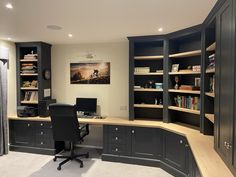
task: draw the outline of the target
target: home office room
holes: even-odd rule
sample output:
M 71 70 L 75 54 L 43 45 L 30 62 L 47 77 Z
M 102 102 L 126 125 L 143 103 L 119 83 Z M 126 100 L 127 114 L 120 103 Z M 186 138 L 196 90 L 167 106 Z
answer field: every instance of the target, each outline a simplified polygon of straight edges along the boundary
M 0 174 L 4 177 L 38 177 L 49 176 L 114 177 L 119 176 L 134 177 L 188 177 L 230 177 L 236 175 L 235 112 L 236 97 L 235 92 L 235 29 L 236 15 L 235 0 L 182 0 L 178 1 L 164 0 L 113 1 L 103 0 L 98 2 L 75 0 L 64 1 L 28 0 L 0 0 L 0 109 Z

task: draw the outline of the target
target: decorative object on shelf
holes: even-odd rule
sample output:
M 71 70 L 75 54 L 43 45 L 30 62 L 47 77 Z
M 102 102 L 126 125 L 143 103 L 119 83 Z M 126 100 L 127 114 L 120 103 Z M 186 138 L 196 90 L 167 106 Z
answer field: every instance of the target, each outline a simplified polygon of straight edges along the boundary
M 134 89 L 141 89 L 141 86 L 136 86 L 138 85 L 134 86 Z
M 213 75 L 210 79 L 210 92 L 214 93 L 215 87 L 215 75 Z
M 38 101 L 38 92 L 36 91 L 26 91 L 25 94 L 24 101 Z
M 154 81 L 153 80 L 149 80 L 148 83 L 148 88 L 154 88 Z
M 110 84 L 110 62 L 94 62 L 92 63 L 71 63 L 70 66 L 70 76 L 71 84 Z
M 23 61 L 24 60 L 37 60 L 38 55 L 33 53 L 35 52 L 33 51 L 31 51 L 31 54 L 28 54 L 24 55 Z
M 31 81 L 33 82 L 29 81 L 23 81 L 22 87 L 27 88 L 28 87 L 37 88 L 38 84 L 38 81 L 36 80 Z
M 179 90 L 200 90 L 200 87 L 189 85 L 181 85 L 179 88 Z
M 158 89 L 163 89 L 163 83 L 155 83 L 155 88 Z
M 179 80 L 180 82 L 179 76 L 175 76 L 175 80 L 176 84 L 175 83 L 174 89 L 177 89 L 175 90 L 179 89 L 179 84 L 178 86 Z
M 178 72 L 179 70 L 179 64 L 173 64 L 172 67 L 171 72 Z
M 161 98 L 159 101 L 159 105 L 163 105 L 162 100 Z
M 21 66 L 21 73 L 24 74 L 32 74 L 37 73 L 37 66 L 35 64 L 31 63 L 22 63 Z
M 199 65 L 194 65 L 196 66 L 192 66 L 192 71 L 196 72 L 200 72 L 201 70 L 201 66 Z
M 156 70 L 156 73 L 163 73 L 163 70 Z
M 201 85 L 201 81 L 200 77 L 196 77 L 195 80 L 195 87 L 200 87 Z
M 43 75 L 44 79 L 46 80 L 50 80 L 51 78 L 51 71 L 49 69 L 45 69 L 47 70 L 44 70 Z
M 158 103 L 158 99 L 156 97 L 154 103 L 156 106 Z

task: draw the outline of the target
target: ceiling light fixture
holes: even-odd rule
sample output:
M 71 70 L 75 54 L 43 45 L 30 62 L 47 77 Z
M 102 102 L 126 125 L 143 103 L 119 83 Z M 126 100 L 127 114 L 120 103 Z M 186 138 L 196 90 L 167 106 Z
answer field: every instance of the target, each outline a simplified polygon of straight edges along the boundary
M 72 38 L 74 36 L 71 34 L 72 33 L 68 34 L 68 37 Z
M 7 40 L 12 40 L 12 38 L 8 37 Z
M 13 5 L 10 3 L 8 3 L 4 6 L 9 9 L 13 9 Z
M 158 31 L 161 32 L 163 31 L 163 28 L 159 28 Z

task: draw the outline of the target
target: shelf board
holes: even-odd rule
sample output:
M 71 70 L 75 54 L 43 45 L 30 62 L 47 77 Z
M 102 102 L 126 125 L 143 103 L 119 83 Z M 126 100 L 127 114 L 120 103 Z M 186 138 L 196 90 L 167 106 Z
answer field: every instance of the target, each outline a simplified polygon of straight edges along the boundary
M 38 104 L 38 101 L 21 101 L 22 104 Z
M 216 47 L 216 42 L 214 42 L 214 43 L 207 47 L 206 51 L 214 51 Z
M 33 60 L 20 59 L 20 62 L 37 62 L 38 60 L 31 59 Z
M 21 90 L 38 90 L 38 88 L 32 87 L 21 87 Z
M 138 72 L 134 73 L 134 75 L 163 75 L 163 73 L 154 72 L 148 73 L 136 73 Z
M 160 56 L 134 56 L 134 59 L 137 60 L 157 60 L 162 59 L 165 57 L 162 55 L 158 55 Z
M 169 72 L 169 75 L 186 75 L 197 74 L 201 74 L 201 72 L 191 71 L 182 71 L 178 72 Z
M 200 115 L 200 111 L 199 110 L 195 110 L 184 108 L 179 107 L 175 106 L 168 106 L 168 109 L 182 112 L 190 113 Z
M 141 108 L 163 108 L 163 105 L 147 104 L 134 104 L 134 107 Z
M 211 69 L 207 69 L 206 72 L 207 73 L 215 73 L 215 68 Z
M 214 99 L 215 95 L 215 94 L 211 92 L 205 92 L 205 95 L 211 97 L 213 97 Z
M 180 90 L 172 89 L 167 90 L 170 92 L 181 93 L 195 94 L 200 94 L 200 91 L 196 90 Z
M 36 73 L 32 74 L 20 74 L 20 76 L 38 76 L 38 74 Z
M 213 123 L 214 123 L 214 114 L 205 114 L 205 117 Z
M 201 55 L 201 50 L 196 50 L 194 51 L 184 52 L 180 53 L 172 54 L 169 55 L 170 58 L 181 58 L 190 57 L 197 56 Z
M 163 92 L 163 89 L 159 89 L 147 88 L 142 88 L 138 89 L 134 89 L 134 91 L 147 92 Z

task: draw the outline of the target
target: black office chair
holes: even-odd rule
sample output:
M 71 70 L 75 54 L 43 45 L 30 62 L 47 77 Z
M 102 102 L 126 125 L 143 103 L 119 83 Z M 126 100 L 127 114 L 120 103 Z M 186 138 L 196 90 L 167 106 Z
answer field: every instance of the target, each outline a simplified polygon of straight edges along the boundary
M 85 125 L 81 127 L 80 128 L 79 123 L 77 117 L 76 110 L 75 106 L 70 105 L 66 104 L 51 104 L 50 106 L 49 104 L 49 109 L 51 120 L 52 125 L 53 137 L 55 141 L 66 141 L 70 142 L 70 156 L 55 155 L 54 159 L 52 160 L 56 161 L 58 157 L 59 158 L 66 158 L 65 160 L 60 163 L 57 169 L 61 171 L 61 166 L 71 160 L 75 160 L 80 163 L 80 168 L 84 167 L 83 166 L 83 162 L 78 158 L 83 156 L 87 158 L 89 157 L 89 153 L 76 155 L 74 153 L 74 144 L 77 142 L 82 142 L 84 137 L 89 134 L 89 128 L 88 124 Z

